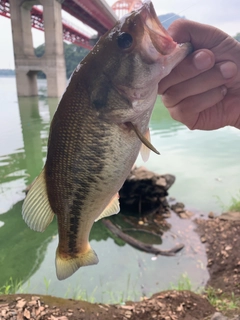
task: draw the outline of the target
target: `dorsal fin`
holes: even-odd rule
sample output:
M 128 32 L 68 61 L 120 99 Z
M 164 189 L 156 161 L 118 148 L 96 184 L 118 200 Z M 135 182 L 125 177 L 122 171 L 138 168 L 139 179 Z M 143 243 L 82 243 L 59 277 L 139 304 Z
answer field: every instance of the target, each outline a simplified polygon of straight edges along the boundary
M 105 217 L 107 217 L 116 214 L 120 211 L 119 200 L 119 194 L 117 193 L 118 194 L 114 195 L 107 207 L 104 210 L 95 221 L 95 222 Z

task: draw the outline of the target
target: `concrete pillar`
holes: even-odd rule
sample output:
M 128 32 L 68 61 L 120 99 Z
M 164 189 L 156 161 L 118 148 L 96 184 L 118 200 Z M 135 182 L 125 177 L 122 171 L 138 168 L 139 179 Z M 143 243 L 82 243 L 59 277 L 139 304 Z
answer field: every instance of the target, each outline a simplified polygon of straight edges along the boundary
M 37 71 L 28 71 L 24 69 L 22 71 L 21 67 L 15 67 L 16 77 L 17 86 L 17 90 L 18 96 L 22 97 L 26 96 L 30 97 L 31 96 L 38 96 L 37 77 Z
M 43 6 L 44 27 L 45 31 L 45 54 L 46 66 L 43 71 L 44 71 L 47 77 L 48 91 L 48 97 L 60 97 L 63 93 L 66 87 L 66 72 L 64 54 L 63 41 L 62 22 L 61 9 L 61 5 L 58 1 L 54 0 L 39 0 Z
M 37 87 L 36 76 L 29 70 L 27 60 L 35 58 L 32 39 L 31 28 L 31 21 L 30 10 L 25 8 L 21 4 L 21 0 L 10 0 L 11 20 L 12 28 L 12 32 L 14 52 L 15 66 L 16 73 L 17 91 L 19 96 L 30 96 L 37 95 Z
M 33 96 L 38 95 L 36 76 L 37 72 L 41 70 L 46 74 L 48 86 L 48 97 L 61 97 L 66 87 L 66 74 L 63 44 L 62 22 L 61 11 L 61 4 L 56 0 L 10 0 L 11 19 L 12 27 L 14 53 L 17 87 L 18 96 Z M 30 11 L 33 4 L 41 4 L 43 7 L 43 14 L 45 34 L 45 54 L 40 58 L 36 57 L 34 52 L 31 29 L 31 18 Z

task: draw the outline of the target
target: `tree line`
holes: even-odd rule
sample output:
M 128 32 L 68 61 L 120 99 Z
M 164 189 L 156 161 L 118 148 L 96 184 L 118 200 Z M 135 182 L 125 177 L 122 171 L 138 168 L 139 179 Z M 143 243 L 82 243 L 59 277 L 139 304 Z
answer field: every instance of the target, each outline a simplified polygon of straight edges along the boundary
M 69 78 L 76 67 L 83 58 L 88 54 L 89 50 L 75 45 L 74 44 L 70 44 L 64 43 L 64 52 L 66 68 L 66 75 L 67 79 Z M 43 44 L 35 48 L 35 53 L 37 57 L 42 57 L 45 51 L 45 45 Z M 3 76 L 11 76 L 15 75 L 15 71 L 11 69 L 0 69 L 0 75 Z M 40 78 L 46 78 L 46 76 L 41 70 L 38 74 L 39 79 Z M 240 33 L 237 33 L 234 37 L 236 40 L 240 42 Z
M 88 54 L 89 50 L 75 45 L 73 44 L 68 44 L 64 42 L 64 52 L 66 68 L 66 75 L 67 79 L 69 78 L 76 67 L 83 58 Z M 45 45 L 43 44 L 35 48 L 35 53 L 37 57 L 42 57 L 45 51 Z M 40 78 L 46 78 L 46 76 L 41 70 L 38 74 L 39 79 Z

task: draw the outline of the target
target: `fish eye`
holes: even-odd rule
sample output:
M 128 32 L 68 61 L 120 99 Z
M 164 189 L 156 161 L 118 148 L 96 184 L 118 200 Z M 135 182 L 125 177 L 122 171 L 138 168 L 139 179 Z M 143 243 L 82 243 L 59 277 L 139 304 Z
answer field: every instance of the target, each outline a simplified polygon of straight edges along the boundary
M 133 42 L 133 39 L 131 35 L 127 33 L 124 32 L 120 34 L 117 39 L 118 45 L 121 49 L 125 49 L 130 48 Z

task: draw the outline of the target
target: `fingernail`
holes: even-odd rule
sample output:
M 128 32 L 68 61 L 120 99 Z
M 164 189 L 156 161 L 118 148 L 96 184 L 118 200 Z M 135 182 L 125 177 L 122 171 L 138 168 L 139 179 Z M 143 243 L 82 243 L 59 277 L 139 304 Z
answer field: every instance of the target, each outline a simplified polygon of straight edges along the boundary
M 222 76 L 226 79 L 232 78 L 237 72 L 237 68 L 236 64 L 230 61 L 229 61 L 227 62 L 226 62 L 220 65 L 220 69 Z
M 195 66 L 198 70 L 202 70 L 209 69 L 212 65 L 212 57 L 206 52 L 200 51 L 202 52 L 198 52 L 194 57 L 194 62 Z
M 224 97 L 227 93 L 227 88 L 224 86 L 223 87 L 222 85 L 221 92 Z

